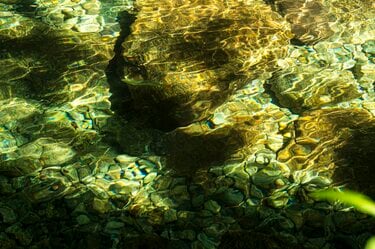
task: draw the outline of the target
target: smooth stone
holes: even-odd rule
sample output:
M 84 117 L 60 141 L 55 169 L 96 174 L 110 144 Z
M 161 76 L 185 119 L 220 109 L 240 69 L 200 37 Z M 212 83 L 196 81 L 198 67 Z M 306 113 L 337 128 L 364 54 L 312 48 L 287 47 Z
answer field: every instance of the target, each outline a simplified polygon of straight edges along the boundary
M 10 239 L 8 235 L 6 233 L 2 232 L 0 232 L 0 241 L 2 248 L 6 249 L 10 249 L 17 248 L 16 242 L 14 240 Z
M 238 206 L 244 199 L 244 195 L 238 190 L 232 188 L 228 188 L 222 192 L 218 194 L 219 200 L 225 203 L 226 205 L 231 206 Z
M 178 232 L 178 234 L 177 235 L 179 239 L 189 240 L 191 241 L 195 239 L 196 238 L 196 234 L 194 230 L 185 230 Z
M 322 237 L 323 238 L 314 238 L 308 239 L 306 243 L 304 244 L 304 248 L 309 249 L 323 248 L 323 246 L 327 243 L 326 239 Z
M 100 25 L 98 24 L 76 24 L 74 27 L 75 30 L 79 32 L 84 33 L 99 32 L 100 30 Z
M 76 217 L 76 219 L 77 223 L 80 225 L 84 225 L 90 223 L 90 220 L 88 216 L 83 214 Z
M 6 233 L 14 235 L 16 239 L 21 245 L 26 246 L 30 244 L 33 238 L 32 234 L 29 232 L 30 231 L 21 227 L 20 223 L 16 223 L 9 227 L 5 230 Z
M 277 176 L 271 176 L 261 170 L 252 176 L 252 182 L 257 186 L 261 188 L 268 189 L 272 188 L 274 184 L 274 181 L 279 177 Z
M 91 2 L 86 2 L 81 5 L 83 9 L 85 9 L 87 14 L 92 15 L 94 15 L 89 13 L 90 12 L 98 12 L 95 14 L 98 14 L 100 10 L 100 5 L 99 3 Z
M 255 163 L 256 161 L 256 163 L 261 165 L 265 165 L 269 164 L 271 160 L 274 156 L 273 153 L 271 157 L 270 153 L 260 153 L 256 155 Z
M 168 223 L 171 222 L 176 221 L 177 219 L 177 211 L 173 209 L 170 209 L 164 212 L 164 221 Z
M 121 177 L 122 168 L 120 166 L 116 165 L 111 165 L 109 168 L 107 173 L 106 174 L 110 176 L 113 179 L 120 179 Z
M 120 155 L 119 155 L 114 159 L 121 164 L 125 165 L 126 167 L 129 164 L 134 162 L 138 160 L 138 159 L 139 158 L 130 156 L 124 154 Z
M 258 172 L 258 167 L 254 165 L 246 165 L 245 167 L 245 171 L 251 176 L 252 176 Z
M 63 7 L 65 8 L 61 9 L 61 13 L 65 15 L 66 18 L 69 18 L 74 17 L 74 9 L 70 7 Z
M 93 200 L 92 207 L 94 210 L 100 213 L 105 213 L 109 211 L 110 210 L 110 206 L 109 201 L 108 199 L 100 199 L 95 197 Z
M 134 194 L 138 191 L 141 185 L 138 181 L 130 181 L 125 179 L 121 179 L 110 185 L 109 190 L 110 191 L 117 194 L 126 194 L 124 195 Z
M 223 167 L 221 166 L 215 166 L 217 167 L 213 167 L 209 169 L 209 172 L 215 175 L 215 176 L 219 176 L 223 175 Z
M 2 217 L 2 219 L 4 223 L 12 223 L 16 222 L 17 218 L 17 214 L 10 208 L 5 206 L 0 206 L 0 213 Z
M 197 235 L 197 239 L 201 242 L 204 247 L 204 248 L 209 249 L 216 249 L 217 243 L 216 243 L 209 239 L 207 235 L 204 233 L 200 233 Z
M 214 214 L 216 214 L 220 212 L 221 208 L 221 207 L 217 202 L 213 200 L 210 200 L 204 203 L 204 207 L 205 209 L 210 211 Z
M 212 238 L 220 238 L 226 231 L 227 230 L 225 225 L 221 223 L 216 223 L 204 228 L 203 230 L 206 235 Z
M 179 200 L 190 200 L 190 197 L 187 186 L 185 185 L 177 185 L 172 189 L 170 190 L 170 194 Z
M 287 218 L 283 217 L 278 220 L 278 222 L 280 226 L 283 230 L 290 230 L 294 229 L 294 225 L 293 221 Z
M 156 178 L 158 174 L 156 172 L 152 172 L 148 174 L 143 180 L 144 184 L 147 184 L 151 182 Z
M 260 204 L 260 200 L 256 198 L 248 198 L 246 201 L 246 203 L 247 205 L 252 207 L 257 206 Z
M 229 177 L 243 179 L 247 180 L 249 179 L 249 175 L 245 170 L 244 165 L 240 164 L 235 164 L 233 165 L 229 165 L 225 166 L 223 170 L 225 175 Z
M 202 211 L 201 209 L 199 213 L 200 217 L 212 217 L 213 215 L 211 211 L 204 209 Z
M 253 197 L 255 197 L 261 199 L 264 197 L 263 192 L 258 188 L 254 185 L 251 185 L 250 191 L 250 195 Z
M 15 192 L 15 191 L 12 187 L 12 185 L 5 176 L 1 176 L 0 174 L 0 194 L 10 194 Z
M 52 13 L 48 15 L 46 19 L 49 21 L 52 21 L 54 23 L 59 24 L 64 22 L 64 14 L 56 12 L 54 13 Z
M 104 229 L 105 231 L 116 230 L 123 228 L 126 225 L 122 222 L 114 221 L 111 221 L 107 222 L 107 223 Z
M 201 194 L 202 195 L 197 195 L 191 198 L 193 199 L 191 200 L 192 202 L 193 207 L 198 207 L 202 205 L 203 205 L 205 198 L 205 196 Z
M 156 193 L 151 193 L 150 198 L 153 204 L 157 207 L 174 207 L 177 205 L 169 198 L 164 198 L 158 194 Z
M 196 214 L 195 212 L 187 211 L 178 211 L 177 216 L 179 220 L 188 220 L 186 221 L 193 220 L 195 218 Z
M 35 213 L 33 212 L 29 212 L 22 218 L 21 222 L 24 224 L 28 225 L 38 223 L 40 221 L 40 217 Z
M 289 201 L 290 198 L 287 192 L 274 192 L 271 196 L 267 198 L 267 203 L 271 206 L 275 208 L 281 208 L 286 206 Z

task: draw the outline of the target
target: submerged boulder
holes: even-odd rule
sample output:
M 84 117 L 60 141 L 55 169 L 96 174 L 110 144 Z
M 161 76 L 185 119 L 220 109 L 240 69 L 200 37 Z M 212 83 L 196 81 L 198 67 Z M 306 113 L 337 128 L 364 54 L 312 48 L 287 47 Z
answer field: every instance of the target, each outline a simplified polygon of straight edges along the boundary
M 136 19 L 131 28 L 131 33 L 122 44 L 123 50 L 123 65 L 119 67 L 122 79 L 129 87 L 133 100 L 133 104 L 138 113 L 147 115 L 162 116 L 159 127 L 169 123 L 175 128 L 203 119 L 211 113 L 213 109 L 225 102 L 227 98 L 236 90 L 247 83 L 249 79 L 268 74 L 274 70 L 277 59 L 284 56 L 291 37 L 290 27 L 281 17 L 262 1 L 249 0 L 245 1 L 166 1 L 139 0 L 135 3 L 139 12 Z

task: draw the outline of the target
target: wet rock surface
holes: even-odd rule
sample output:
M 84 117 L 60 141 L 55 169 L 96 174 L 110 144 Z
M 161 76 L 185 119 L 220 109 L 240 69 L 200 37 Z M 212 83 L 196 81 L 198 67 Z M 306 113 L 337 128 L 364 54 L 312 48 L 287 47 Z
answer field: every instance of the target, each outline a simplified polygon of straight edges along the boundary
M 371 1 L 209 1 L 107 1 L 103 0 L 31 1 L 6 0 L 0 3 L 0 170 L 0 248 L 311 248 L 316 249 L 361 248 L 375 229 L 374 219 L 336 203 L 319 202 L 309 197 L 311 192 L 333 186 L 355 189 L 374 197 L 372 161 L 375 105 L 374 98 L 374 21 Z

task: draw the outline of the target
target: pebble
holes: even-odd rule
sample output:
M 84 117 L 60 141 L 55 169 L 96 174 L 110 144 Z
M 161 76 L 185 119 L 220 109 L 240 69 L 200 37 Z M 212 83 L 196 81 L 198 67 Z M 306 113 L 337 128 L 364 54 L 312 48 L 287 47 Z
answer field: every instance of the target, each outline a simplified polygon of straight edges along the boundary
M 231 188 L 227 188 L 227 189 L 218 194 L 219 200 L 223 202 L 225 205 L 230 206 L 238 206 L 244 199 L 244 195 L 238 190 Z
M 10 194 L 15 192 L 15 190 L 13 189 L 11 184 L 6 177 L 0 175 L 0 194 Z
M 94 3 L 86 2 L 81 5 L 83 9 L 84 9 L 86 10 L 86 14 L 91 15 L 96 15 L 100 13 L 100 5 L 98 3 Z
M 173 196 L 177 199 L 181 201 L 182 200 L 190 200 L 190 197 L 187 186 L 185 185 L 178 185 L 173 188 L 172 188 L 170 192 L 171 196 Z
M 225 166 L 223 170 L 225 175 L 229 177 L 235 178 L 244 179 L 248 180 L 249 178 L 249 174 L 246 172 L 244 167 L 243 164 L 232 164 L 234 165 L 229 165 Z
M 110 209 L 110 205 L 108 199 L 100 199 L 95 197 L 93 200 L 92 207 L 94 210 L 100 213 L 105 213 L 109 211 Z
M 189 240 L 191 241 L 195 239 L 196 239 L 196 234 L 194 230 L 185 230 L 178 232 L 177 235 L 179 239 Z
M 263 169 L 252 176 L 252 182 L 257 186 L 263 189 L 270 189 L 273 187 L 274 183 L 274 182 L 278 177 L 279 176 L 274 176 L 267 174 Z
M 26 246 L 30 244 L 32 240 L 33 237 L 29 230 L 22 227 L 20 223 L 16 223 L 9 227 L 5 230 L 6 233 L 14 235 L 16 239 L 21 245 Z
M 81 24 L 79 23 L 75 25 L 74 28 L 76 31 L 84 33 L 92 33 L 99 32 L 101 27 L 99 26 L 101 25 L 93 23 L 85 24 Z
M 264 196 L 262 191 L 254 185 L 251 185 L 250 191 L 250 195 L 257 198 L 262 199 Z
M 24 224 L 28 225 L 32 224 L 37 223 L 40 221 L 40 217 L 35 213 L 33 212 L 29 212 L 22 218 L 21 222 Z
M 209 238 L 205 233 L 199 233 L 197 236 L 197 238 L 202 244 L 205 249 L 216 249 L 217 243 L 216 243 Z
M 203 205 L 205 198 L 206 197 L 202 194 L 200 195 L 193 196 L 191 200 L 193 207 L 201 207 L 199 206 Z
M 105 226 L 105 231 L 116 230 L 123 228 L 126 225 L 122 222 L 116 221 L 109 221 Z
M 2 217 L 2 221 L 5 223 L 13 223 L 17 221 L 17 215 L 11 208 L 4 206 L 0 206 L 0 213 Z
M 110 185 L 109 190 L 110 191 L 116 194 L 133 195 L 138 191 L 141 185 L 140 182 L 136 181 L 132 181 L 124 179 L 121 179 L 114 182 L 114 183 Z
M 217 202 L 213 200 L 210 200 L 204 203 L 204 208 L 209 211 L 213 213 L 214 214 L 216 214 L 220 212 L 221 208 L 221 207 Z
M 90 223 L 90 220 L 88 216 L 83 214 L 76 217 L 76 219 L 77 223 L 80 225 L 84 225 Z
M 152 182 L 157 176 L 158 175 L 157 172 L 152 172 L 148 174 L 148 176 L 147 174 L 143 180 L 144 184 L 147 184 Z
M 204 228 L 203 230 L 206 235 L 212 238 L 219 239 L 226 231 L 227 230 L 225 225 L 221 223 L 216 223 Z
M 173 209 L 169 209 L 165 211 L 164 214 L 164 221 L 167 223 L 172 222 L 177 220 L 177 211 Z

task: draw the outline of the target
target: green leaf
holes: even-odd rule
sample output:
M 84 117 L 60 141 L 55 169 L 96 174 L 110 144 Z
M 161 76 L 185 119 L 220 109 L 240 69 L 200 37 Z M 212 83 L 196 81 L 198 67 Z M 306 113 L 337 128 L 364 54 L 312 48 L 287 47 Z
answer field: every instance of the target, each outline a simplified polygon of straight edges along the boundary
M 328 200 L 333 201 L 339 201 L 345 204 L 355 207 L 357 210 L 370 215 L 375 216 L 375 202 L 373 201 L 368 197 L 367 196 L 357 192 L 351 191 L 342 191 L 342 192 L 331 189 L 328 190 L 318 191 L 311 194 L 313 198 Z
M 366 249 L 375 249 L 375 237 L 371 237 L 367 242 L 365 248 Z

